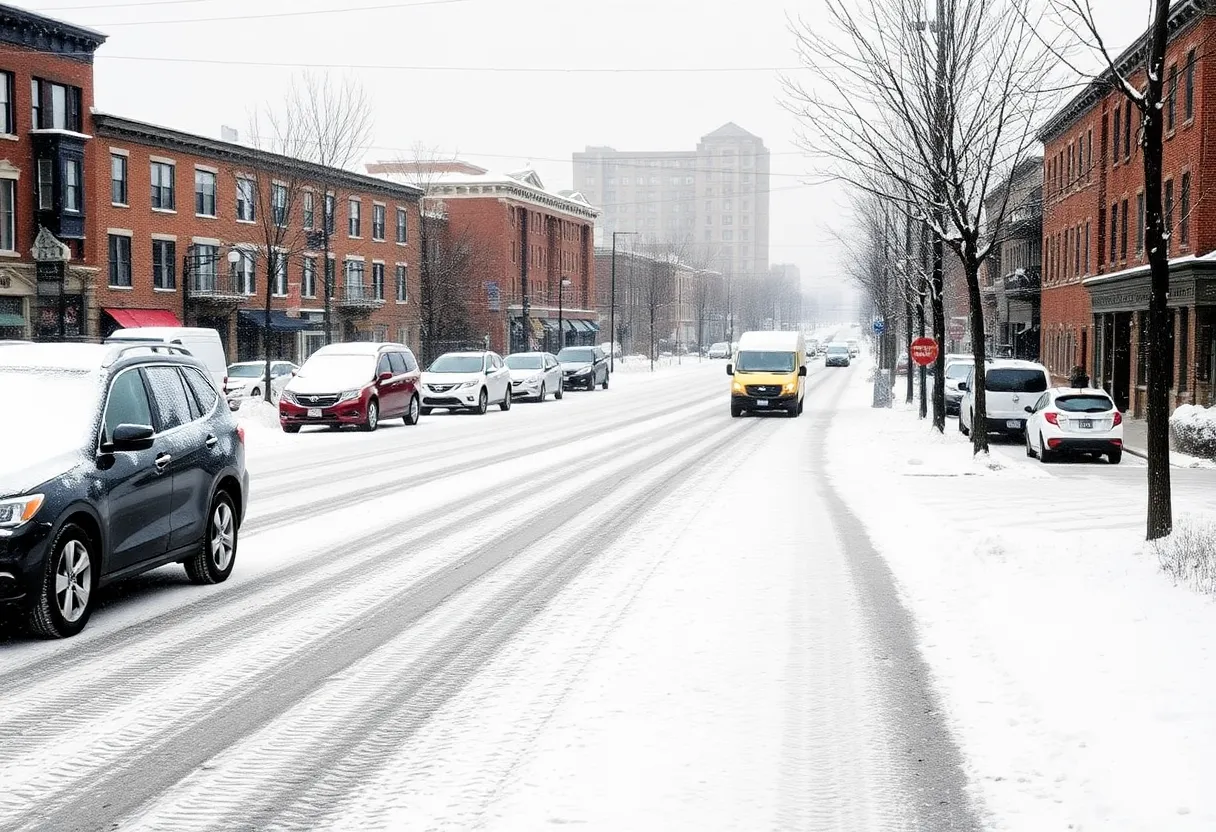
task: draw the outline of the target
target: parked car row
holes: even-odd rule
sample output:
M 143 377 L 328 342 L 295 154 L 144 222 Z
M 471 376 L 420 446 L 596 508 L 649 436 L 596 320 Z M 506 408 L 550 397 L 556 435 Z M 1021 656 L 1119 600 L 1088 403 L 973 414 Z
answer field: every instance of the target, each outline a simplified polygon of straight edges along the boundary
M 284 386 L 279 402 L 280 423 L 284 432 L 297 433 L 304 426 L 344 427 L 353 426 L 365 431 L 375 431 L 383 419 L 402 418 L 407 426 L 438 410 L 485 413 L 494 405 L 507 412 L 517 398 L 545 401 L 550 394 L 560 400 L 567 389 L 609 389 L 609 359 L 603 348 L 591 346 L 568 346 L 555 355 L 545 352 L 518 353 L 505 357 L 487 350 L 451 352 L 438 357 L 424 372 L 410 349 L 402 344 L 353 342 L 328 345 L 312 354 Z
M 989 360 L 983 365 L 987 424 L 978 426 L 975 419 L 975 368 L 973 360 L 960 359 L 947 363 L 946 371 L 948 398 L 952 377 L 959 396 L 959 429 L 965 436 L 978 429 L 1024 440 L 1027 455 L 1048 463 L 1066 455 L 1105 456 L 1112 465 L 1121 462 L 1123 447 L 1123 417 L 1112 398 L 1104 390 L 1085 387 L 1052 387 L 1049 372 L 1042 364 L 1014 359 Z

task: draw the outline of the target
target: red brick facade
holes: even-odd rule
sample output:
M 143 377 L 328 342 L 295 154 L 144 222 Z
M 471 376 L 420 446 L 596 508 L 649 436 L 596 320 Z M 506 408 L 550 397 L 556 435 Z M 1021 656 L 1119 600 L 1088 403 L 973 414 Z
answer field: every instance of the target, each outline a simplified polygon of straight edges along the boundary
M 1147 258 L 1144 249 L 1144 165 L 1139 146 L 1140 114 L 1122 94 L 1091 86 L 1051 120 L 1041 136 L 1045 141 L 1041 355 L 1054 376 L 1065 380 L 1072 366 L 1082 366 L 1135 412 L 1142 409 L 1144 378 L 1139 359 L 1141 320 L 1147 309 L 1134 285 L 1147 280 Z M 1167 51 L 1164 168 L 1166 220 L 1171 224 L 1170 258 L 1204 255 L 1216 248 L 1216 202 L 1204 196 L 1216 178 L 1216 160 L 1211 155 L 1208 125 L 1216 125 L 1216 98 L 1204 94 L 1216 81 L 1216 63 L 1206 59 L 1216 20 L 1187 0 L 1171 11 L 1178 26 Z M 1196 400 L 1196 380 L 1208 384 L 1200 398 L 1211 396 L 1210 363 L 1211 312 L 1178 294 L 1175 300 L 1175 383 L 1173 404 Z M 1139 43 L 1124 56 L 1127 66 L 1143 65 Z M 1130 82 L 1139 87 L 1146 81 L 1142 71 L 1132 73 Z M 1116 298 L 1110 287 L 1126 284 L 1130 292 Z M 1095 309 L 1095 297 L 1104 298 Z
M 256 325 L 241 327 L 238 310 L 263 310 L 268 267 L 266 257 L 252 257 L 253 292 L 243 299 L 225 291 L 209 295 L 199 289 L 199 273 L 211 267 L 223 283 L 230 277 L 227 252 L 251 246 L 264 253 L 269 240 L 282 239 L 286 250 L 286 292 L 273 297 L 272 307 L 295 319 L 303 315 L 316 321 L 312 332 L 278 338 L 271 357 L 299 360 L 323 341 L 324 284 L 320 244 L 305 245 L 305 199 L 312 199 L 312 229 L 321 229 L 322 191 L 328 190 L 335 202 L 335 217 L 328 247 L 334 266 L 331 320 L 336 340 L 400 340 L 418 349 L 418 255 L 419 191 L 368 176 L 296 168 L 293 161 L 251 152 L 247 148 L 100 114 L 96 120 L 98 152 L 105 159 L 92 185 L 96 195 L 97 237 L 105 242 L 98 259 L 103 271 L 97 280 L 97 331 L 103 334 L 122 323 L 104 310 L 170 310 L 187 324 L 218 328 L 233 359 L 262 358 L 261 334 Z M 270 209 L 264 192 L 272 181 L 283 182 L 291 201 L 283 238 L 269 237 L 257 212 Z M 174 172 L 173 209 L 152 206 L 152 164 L 169 166 Z M 174 286 L 154 286 L 154 241 L 173 243 Z M 255 182 L 254 220 L 238 218 L 238 180 Z M 111 157 L 126 165 L 126 203 L 111 200 Z M 111 236 L 129 238 L 129 264 L 120 275 L 111 261 Z M 348 260 L 364 264 L 359 297 L 347 302 Z M 214 204 L 199 212 L 197 175 L 214 184 Z M 189 253 L 194 245 L 212 246 L 220 259 L 212 265 Z M 406 212 L 405 242 L 397 242 L 397 210 Z M 351 235 L 352 200 L 359 205 L 359 235 Z M 402 300 L 397 290 L 398 266 L 405 266 L 406 291 Z M 383 284 L 372 286 L 375 266 L 383 265 Z M 313 292 L 304 294 L 305 268 L 311 270 Z M 383 208 L 383 234 L 374 233 L 374 220 Z
M 533 171 L 497 176 L 475 166 L 461 165 L 458 170 L 433 170 L 434 163 L 380 163 L 368 166 L 369 171 L 392 178 L 418 176 L 420 164 L 430 174 L 440 173 L 428 187 L 428 203 L 447 216 L 449 245 L 468 245 L 472 251 L 471 283 L 464 294 L 477 335 L 488 337 L 492 349 L 504 352 L 533 348 L 557 349 L 557 323 L 560 317 L 566 330 L 564 344 L 587 344 L 597 342 L 599 325 L 595 302 L 593 231 L 597 211 L 575 194 L 548 192 Z M 523 324 L 525 278 L 531 326 L 525 331 Z
M 93 104 L 93 52 L 106 40 L 104 35 L 6 6 L 0 10 L 0 84 L 4 84 L 8 104 L 0 112 L 0 183 L 5 191 L 0 199 L 0 262 L 0 338 L 23 338 L 42 333 L 58 332 L 58 307 L 41 309 L 35 290 L 36 280 L 31 250 L 40 225 L 47 225 L 71 248 L 64 287 L 70 319 L 66 332 L 73 335 L 81 328 L 81 312 L 91 297 L 97 255 L 94 237 L 86 232 L 92 200 L 87 184 L 94 176 L 97 154 L 89 136 L 88 114 Z M 75 211 L 64 201 L 68 186 L 67 165 L 78 171 L 83 188 L 73 188 Z M 39 158 L 44 164 L 43 202 L 39 204 Z M 42 123 L 33 123 L 36 108 Z M 35 108 L 35 88 L 40 94 Z M 54 319 L 41 320 L 45 313 Z

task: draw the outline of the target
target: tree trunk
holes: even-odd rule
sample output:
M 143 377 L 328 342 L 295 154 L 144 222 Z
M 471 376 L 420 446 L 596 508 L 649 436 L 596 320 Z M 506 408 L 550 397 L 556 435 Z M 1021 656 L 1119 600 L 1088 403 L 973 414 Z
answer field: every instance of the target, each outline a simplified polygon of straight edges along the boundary
M 913 338 L 913 315 L 912 304 L 910 298 L 905 298 L 905 351 L 908 361 L 906 371 L 906 403 L 911 404 L 914 400 L 914 387 L 913 364 L 911 357 L 911 345 Z
M 1147 540 L 1155 540 L 1172 533 L 1172 503 L 1168 423 L 1169 403 L 1169 378 L 1173 357 L 1166 349 L 1170 342 L 1168 300 L 1170 272 L 1164 226 L 1162 199 L 1163 131 L 1161 108 L 1165 56 L 1168 39 L 1169 0 L 1155 0 L 1147 89 L 1144 105 L 1143 153 L 1145 180 L 1146 236 L 1145 240 L 1151 272 L 1151 290 L 1148 325 L 1147 432 L 1148 478 Z
M 974 386 L 972 395 L 974 403 L 971 434 L 973 449 L 973 454 L 988 453 L 989 449 L 987 424 L 985 366 L 985 337 L 982 299 L 979 281 L 980 263 L 971 255 L 963 257 L 964 272 L 968 290 L 969 308 L 973 357 L 976 370 L 973 375 Z M 974 246 L 974 243 L 969 243 L 968 247 Z M 939 352 L 939 361 L 943 363 Z
M 273 289 L 273 280 L 278 264 L 278 259 L 281 255 L 272 248 L 267 255 L 266 293 L 265 297 L 263 342 L 264 356 L 263 396 L 265 402 L 271 403 L 271 324 Z
M 946 329 L 944 307 L 944 243 L 938 234 L 933 234 L 933 263 L 930 290 L 933 336 L 939 346 L 938 356 L 934 364 L 933 405 L 933 428 L 942 433 L 945 433 L 945 390 L 944 385 Z
M 919 382 L 919 418 L 923 419 L 927 417 L 928 394 L 926 389 L 927 379 L 927 367 L 918 364 Z M 916 306 L 918 330 L 919 337 L 924 337 L 926 333 L 926 326 L 924 300 L 922 295 Z

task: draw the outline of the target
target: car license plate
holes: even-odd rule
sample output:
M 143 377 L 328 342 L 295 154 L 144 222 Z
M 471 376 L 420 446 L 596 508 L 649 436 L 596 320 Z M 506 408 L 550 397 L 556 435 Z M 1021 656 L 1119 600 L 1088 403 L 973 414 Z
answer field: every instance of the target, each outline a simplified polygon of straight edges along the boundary
M 309 418 L 320 418 L 322 415 L 322 408 L 309 408 L 307 414 Z
M 1079 421 L 1079 427 L 1082 429 L 1093 429 L 1093 420 L 1089 419 L 1084 419 Z
M 763 407 L 764 406 L 768 406 L 769 402 L 768 400 L 759 400 L 756 402 L 757 406 Z
M 1006 427 L 1012 429 L 1021 428 L 1022 424 L 1020 420 L 1006 420 Z

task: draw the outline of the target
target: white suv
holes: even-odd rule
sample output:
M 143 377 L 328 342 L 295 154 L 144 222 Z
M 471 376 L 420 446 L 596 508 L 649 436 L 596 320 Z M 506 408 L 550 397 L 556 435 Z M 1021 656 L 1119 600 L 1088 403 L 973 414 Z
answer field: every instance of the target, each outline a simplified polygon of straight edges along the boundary
M 996 360 L 985 363 L 985 373 L 987 432 L 1022 437 L 1026 424 L 1026 407 L 1035 403 L 1050 386 L 1049 372 L 1042 364 L 1022 360 Z M 959 383 L 958 388 L 963 394 L 959 406 L 959 431 L 969 436 L 974 424 L 974 367 L 965 381 Z

